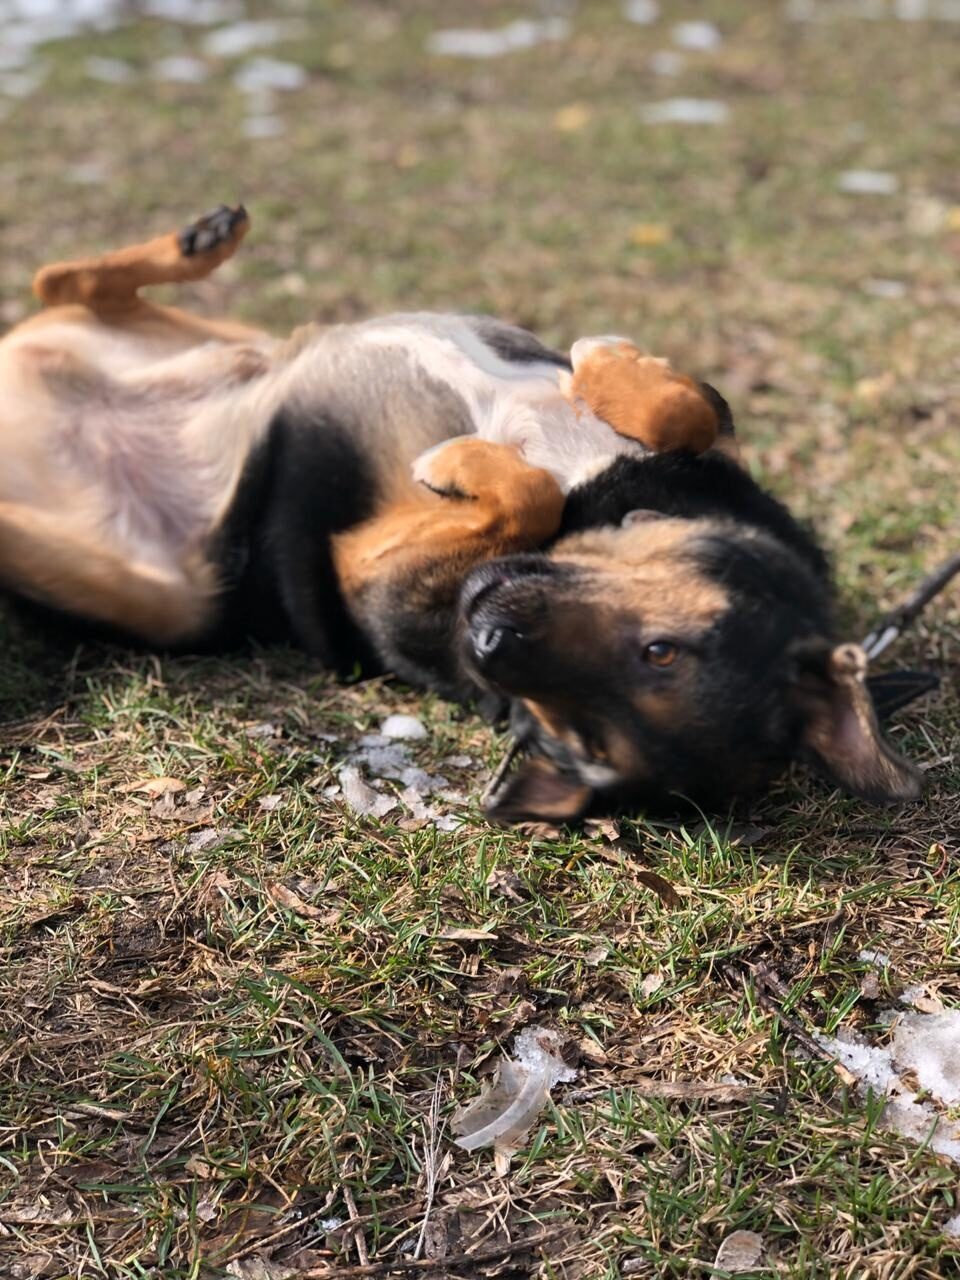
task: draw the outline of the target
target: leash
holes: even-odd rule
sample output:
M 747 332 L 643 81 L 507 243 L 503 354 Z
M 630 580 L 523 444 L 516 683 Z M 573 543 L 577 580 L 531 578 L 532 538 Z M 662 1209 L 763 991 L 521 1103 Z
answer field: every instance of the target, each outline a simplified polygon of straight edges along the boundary
M 884 615 L 874 628 L 862 642 L 862 647 L 868 659 L 872 661 L 887 649 L 917 618 L 928 604 L 945 589 L 952 579 L 960 573 L 960 552 L 943 563 L 922 581 L 918 588 L 900 605 Z

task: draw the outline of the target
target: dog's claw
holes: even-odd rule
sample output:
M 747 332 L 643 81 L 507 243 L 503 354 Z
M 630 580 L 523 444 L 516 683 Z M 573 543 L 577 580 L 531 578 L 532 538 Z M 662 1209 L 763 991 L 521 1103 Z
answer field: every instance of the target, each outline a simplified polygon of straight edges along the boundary
M 232 207 L 225 205 L 219 205 L 186 227 L 179 233 L 178 240 L 181 253 L 186 257 L 209 252 L 234 239 L 239 228 L 245 225 L 248 220 L 248 215 L 243 205 Z

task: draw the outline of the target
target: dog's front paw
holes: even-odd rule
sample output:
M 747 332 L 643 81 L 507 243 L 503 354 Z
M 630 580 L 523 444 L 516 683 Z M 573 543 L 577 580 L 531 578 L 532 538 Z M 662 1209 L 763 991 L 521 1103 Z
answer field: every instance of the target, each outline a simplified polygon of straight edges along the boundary
M 453 499 L 473 499 L 481 492 L 495 489 L 502 476 L 505 460 L 517 464 L 518 452 L 510 446 L 480 439 L 475 436 L 461 436 L 443 442 L 420 455 L 413 464 L 412 473 L 415 481 L 443 497 Z
M 666 359 L 646 354 L 626 339 L 601 337 L 580 339 L 571 350 L 572 375 L 563 391 L 574 404 L 585 404 L 595 416 L 605 421 L 619 434 L 637 441 L 655 452 L 683 450 L 699 453 L 711 447 L 718 433 L 719 423 L 716 411 L 701 387 L 690 378 L 675 371 Z
M 249 217 L 243 205 L 234 207 L 219 205 L 183 229 L 178 236 L 178 243 L 182 256 L 187 257 L 208 253 L 239 241 L 249 227 Z

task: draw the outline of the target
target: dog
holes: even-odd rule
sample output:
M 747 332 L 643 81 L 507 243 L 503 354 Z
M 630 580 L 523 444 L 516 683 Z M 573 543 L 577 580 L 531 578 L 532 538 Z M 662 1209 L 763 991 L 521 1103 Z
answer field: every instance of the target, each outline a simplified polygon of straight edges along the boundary
M 295 643 L 335 670 L 388 671 L 454 699 L 490 694 L 509 700 L 513 727 L 528 753 L 488 806 L 494 820 L 574 820 L 592 808 L 689 800 L 714 808 L 764 786 L 795 759 L 805 758 L 837 785 L 874 801 L 907 801 L 920 795 L 922 774 L 884 741 L 866 689 L 864 653 L 835 637 L 827 562 L 810 534 L 738 464 L 729 411 L 719 394 L 616 339 L 587 339 L 562 356 L 522 329 L 486 318 L 418 313 L 334 326 L 308 325 L 282 340 L 232 321 L 204 319 L 140 299 L 141 287 L 202 279 L 233 254 L 250 225 L 244 209 L 222 206 L 183 231 L 102 256 L 46 266 L 33 282 L 44 308 L 0 341 L 0 585 L 49 609 L 160 647 L 225 649 L 247 638 Z

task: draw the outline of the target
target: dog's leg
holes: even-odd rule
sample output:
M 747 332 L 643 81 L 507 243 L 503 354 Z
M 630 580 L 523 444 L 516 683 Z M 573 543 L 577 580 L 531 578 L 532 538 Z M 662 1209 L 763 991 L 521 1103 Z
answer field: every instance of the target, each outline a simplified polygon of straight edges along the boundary
M 199 558 L 183 570 L 164 570 L 151 565 L 134 563 L 89 536 L 70 527 L 66 519 L 17 504 L 0 502 L 0 583 L 40 603 L 135 634 L 160 645 L 189 639 L 200 632 L 214 607 L 215 589 L 212 570 Z
M 586 338 L 575 343 L 571 351 L 573 369 L 564 391 L 574 404 L 584 402 L 591 412 L 609 424 L 617 433 L 636 440 L 654 452 L 682 449 L 700 453 L 714 445 L 723 428 L 716 401 L 723 404 L 716 392 L 711 393 L 689 377 L 675 372 L 666 360 L 648 355 L 623 338 Z
M 551 473 L 528 465 L 512 446 L 461 436 L 433 448 L 415 460 L 413 478 L 443 501 L 407 501 L 391 506 L 355 530 L 339 536 L 335 545 L 335 562 L 341 583 L 348 596 L 361 592 L 371 580 L 424 565 L 450 565 L 450 574 L 458 578 L 474 563 L 506 553 L 536 548 L 558 531 L 564 497 Z
M 137 291 L 145 286 L 205 279 L 219 264 L 232 256 L 249 227 L 249 219 L 243 207 L 220 206 L 178 233 L 173 233 L 98 257 L 48 265 L 39 271 L 33 281 L 34 294 L 47 305 L 82 304 L 96 312 L 121 310 L 137 305 Z

